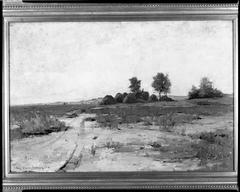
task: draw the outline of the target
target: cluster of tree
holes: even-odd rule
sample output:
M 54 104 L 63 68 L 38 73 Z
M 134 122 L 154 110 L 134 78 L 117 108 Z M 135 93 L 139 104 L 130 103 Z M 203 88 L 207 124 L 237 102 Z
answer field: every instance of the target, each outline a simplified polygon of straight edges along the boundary
M 219 90 L 213 86 L 213 82 L 210 81 L 208 77 L 203 77 L 202 79 L 201 77 L 199 88 L 193 85 L 191 89 L 188 94 L 188 99 L 203 98 L 223 97 L 223 93 Z
M 143 89 L 141 91 L 141 81 L 137 77 L 133 77 L 129 79 L 130 83 L 129 90 L 130 88 L 130 93 L 117 93 L 115 97 L 115 98 L 110 95 L 105 96 L 100 104 L 104 105 L 120 103 L 133 103 L 144 102 L 149 101 L 147 102 L 162 101 L 173 101 L 173 99 L 169 98 L 166 93 L 170 93 L 171 82 L 169 78 L 168 74 L 161 73 L 157 73 L 157 75 L 153 77 L 153 81 L 151 85 L 155 91 L 159 93 L 159 100 L 155 94 L 153 94 L 150 96 L 148 92 Z M 188 99 L 203 98 L 222 97 L 223 93 L 219 90 L 215 88 L 214 89 L 213 83 L 207 77 L 203 77 L 200 82 L 199 88 L 192 86 L 192 88 L 189 92 L 188 95 Z
M 150 96 L 149 92 L 145 91 L 143 90 L 145 89 L 141 89 L 141 81 L 140 79 L 139 81 L 137 77 L 131 77 L 133 78 L 129 79 L 130 83 L 129 90 L 130 88 L 130 93 L 126 93 L 125 91 L 122 95 L 122 93 L 117 93 L 115 97 L 115 98 L 110 95 L 105 96 L 100 104 L 105 105 L 119 103 L 133 103 L 144 102 L 149 101 L 147 102 L 164 101 L 174 101 L 170 98 L 166 96 L 166 94 L 170 92 L 171 83 L 169 78 L 168 75 L 166 75 L 162 73 L 157 73 L 157 75 L 153 77 L 152 87 L 159 93 L 159 100 L 155 94 L 153 94 Z M 165 95 L 163 96 L 162 97 L 163 92 Z
M 153 89 L 159 93 L 159 99 L 161 99 L 163 92 L 167 97 L 167 93 L 170 93 L 171 82 L 167 73 L 166 75 L 162 73 L 157 73 L 157 75 L 153 77 L 153 81 L 151 85 L 152 85 Z M 141 93 L 140 89 L 141 85 L 141 80 L 139 80 L 135 77 L 134 77 L 128 80 L 130 80 L 130 85 L 129 87 L 131 91 L 131 92 L 135 93 Z M 144 92 L 143 90 L 142 92 Z M 140 95 L 142 94 L 138 94 Z

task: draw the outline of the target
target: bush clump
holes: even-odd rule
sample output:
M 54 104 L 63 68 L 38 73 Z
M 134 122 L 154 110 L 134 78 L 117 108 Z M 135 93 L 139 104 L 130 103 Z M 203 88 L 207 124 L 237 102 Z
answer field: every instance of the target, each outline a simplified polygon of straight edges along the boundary
M 188 94 L 188 99 L 205 98 L 222 97 L 223 97 L 223 93 L 219 90 L 218 89 L 213 87 L 213 82 L 210 81 L 209 78 L 205 77 L 201 79 L 199 88 L 195 87 L 197 86 L 192 86 L 192 87 Z
M 43 112 L 36 112 L 28 111 L 30 112 L 25 112 L 17 114 L 11 114 L 11 119 L 12 119 L 11 123 L 11 127 L 15 124 L 16 126 L 16 123 L 19 127 L 15 129 L 11 129 L 10 132 L 10 136 L 11 140 L 24 138 L 30 135 L 40 135 L 47 134 L 53 132 L 64 131 L 68 128 L 65 123 L 60 121 L 54 117 L 48 115 Z
M 24 120 L 20 123 L 21 131 L 24 134 L 32 135 L 39 134 L 45 134 L 56 131 L 62 131 L 67 129 L 67 128 L 64 122 L 60 122 L 59 120 L 54 117 L 49 117 L 45 115 L 40 114 L 36 114 L 36 117 L 32 118 L 32 116 L 30 120 Z

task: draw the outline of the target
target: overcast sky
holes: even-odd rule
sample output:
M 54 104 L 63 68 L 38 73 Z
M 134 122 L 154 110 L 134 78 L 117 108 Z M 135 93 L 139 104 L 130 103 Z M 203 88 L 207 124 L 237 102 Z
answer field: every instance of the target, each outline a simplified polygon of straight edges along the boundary
M 114 96 L 119 92 L 129 92 L 129 78 L 135 76 L 142 81 L 141 85 L 144 90 L 154 94 L 151 84 L 154 75 L 159 72 L 168 73 L 172 84 L 171 95 L 186 95 L 193 84 L 198 86 L 201 77 L 205 76 L 210 77 L 216 87 L 226 93 L 233 93 L 232 68 L 232 21 L 155 21 L 153 22 L 90 22 L 28 23 L 11 23 L 10 30 L 10 105 L 18 104 L 41 103 L 63 101 L 77 101 L 100 97 L 110 94 Z

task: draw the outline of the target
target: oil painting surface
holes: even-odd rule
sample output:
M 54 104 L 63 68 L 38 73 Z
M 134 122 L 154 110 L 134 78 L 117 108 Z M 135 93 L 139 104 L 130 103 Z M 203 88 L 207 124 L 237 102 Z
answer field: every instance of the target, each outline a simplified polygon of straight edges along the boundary
M 75 172 L 108 171 L 233 171 L 233 78 L 232 21 L 152 21 L 150 22 L 101 22 L 11 23 L 10 28 L 10 117 L 11 172 Z

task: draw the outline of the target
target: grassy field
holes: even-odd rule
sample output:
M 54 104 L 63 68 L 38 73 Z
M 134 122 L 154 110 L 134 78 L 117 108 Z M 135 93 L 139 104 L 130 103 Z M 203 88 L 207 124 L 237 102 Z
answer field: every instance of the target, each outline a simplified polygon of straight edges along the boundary
M 189 132 L 187 126 L 191 127 L 192 122 L 200 121 L 206 117 L 221 117 L 233 112 L 233 98 L 226 96 L 222 98 L 210 99 L 181 100 L 170 102 L 161 102 L 128 104 L 120 104 L 105 106 L 101 106 L 97 104 L 79 104 L 53 105 L 17 106 L 10 107 L 10 132 L 11 140 L 15 140 L 32 136 L 48 134 L 52 132 L 68 131 L 68 123 L 61 121 L 61 118 L 75 118 L 84 114 L 95 114 L 95 117 L 89 117 L 84 119 L 85 122 L 95 122 L 101 129 L 112 130 L 114 134 L 118 131 L 126 127 L 129 129 L 135 129 L 136 133 L 140 134 L 145 130 L 149 130 L 153 129 L 163 133 L 168 133 L 179 139 L 165 139 L 164 146 L 162 140 L 154 140 L 147 144 L 152 148 L 146 151 L 145 157 L 156 159 L 164 157 L 168 159 L 163 161 L 181 162 L 185 159 L 189 159 L 196 158 L 200 161 L 201 171 L 226 171 L 233 170 L 233 130 L 225 128 L 209 130 L 206 129 L 198 132 Z M 145 150 L 140 144 L 144 141 L 139 141 L 139 145 L 135 143 L 129 144 L 122 142 L 112 141 L 100 146 L 91 146 L 90 154 L 96 157 L 99 151 L 103 149 L 110 149 L 117 153 L 122 153 L 141 152 Z

